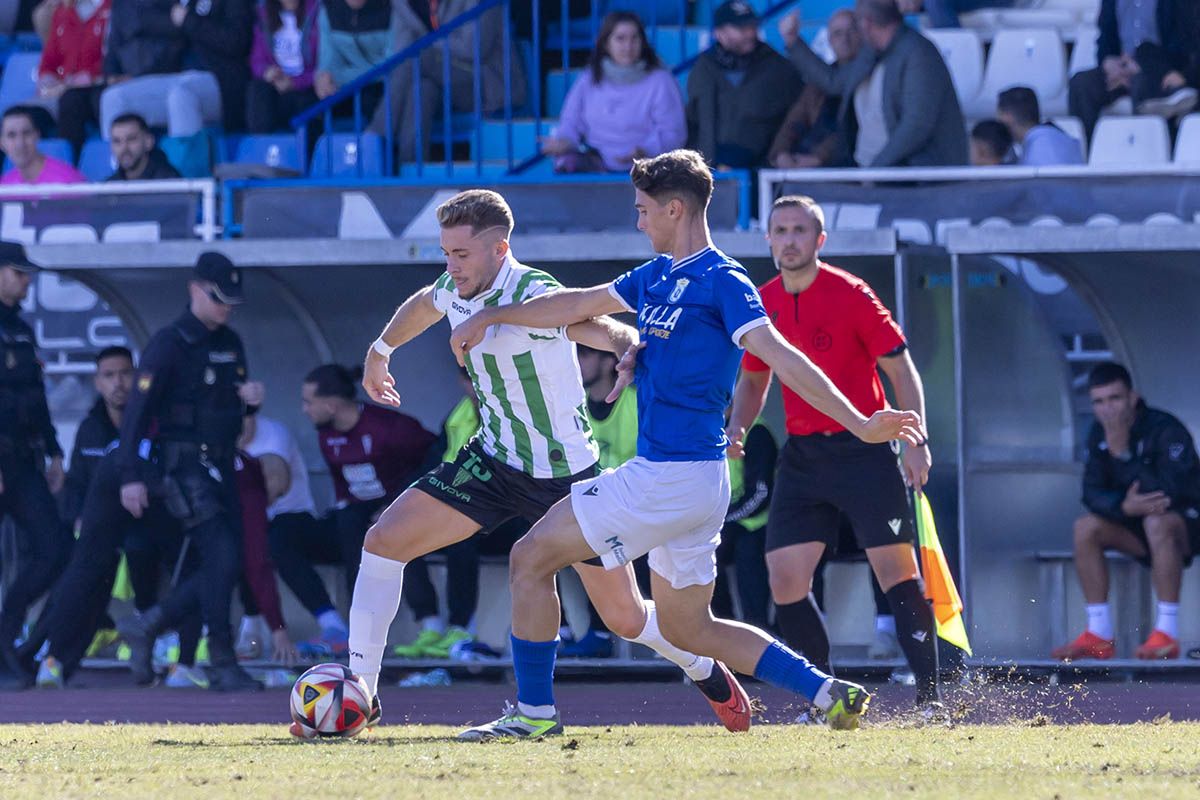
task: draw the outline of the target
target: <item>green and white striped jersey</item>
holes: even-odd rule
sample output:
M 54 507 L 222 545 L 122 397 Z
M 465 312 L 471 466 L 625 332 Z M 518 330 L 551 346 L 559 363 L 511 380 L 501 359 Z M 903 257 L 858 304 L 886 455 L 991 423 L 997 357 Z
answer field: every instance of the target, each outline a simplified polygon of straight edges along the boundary
M 499 460 L 536 478 L 564 478 L 580 472 L 597 462 L 599 454 L 585 410 L 585 398 L 574 344 L 567 337 L 564 329 L 538 329 L 507 325 L 492 326 L 483 341 L 466 355 L 467 368 L 478 396 L 482 425 L 478 436 L 485 452 Z M 436 308 L 445 314 L 454 328 L 482 308 L 520 302 L 560 287 L 555 277 L 517 262 L 510 251 L 492 285 L 469 300 L 461 299 L 450 276 L 446 272 L 435 282 L 432 300 Z

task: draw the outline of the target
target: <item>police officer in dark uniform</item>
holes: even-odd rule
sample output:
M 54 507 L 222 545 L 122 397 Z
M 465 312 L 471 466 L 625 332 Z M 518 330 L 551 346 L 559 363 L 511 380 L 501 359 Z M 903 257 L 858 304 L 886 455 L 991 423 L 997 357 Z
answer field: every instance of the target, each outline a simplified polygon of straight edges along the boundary
M 225 325 L 233 307 L 243 301 L 242 274 L 225 256 L 211 252 L 200 255 L 188 286 L 190 306 L 180 318 L 155 334 L 144 350 L 131 397 L 121 422 L 119 447 L 102 464 L 84 502 L 78 554 L 59 583 L 48 629 L 48 652 L 56 656 L 93 629 L 98 611 L 88 601 L 114 562 L 128 518 L 164 517 L 183 527 L 200 565 L 159 604 L 142 614 L 122 620 L 117 626 L 132 649 L 131 667 L 138 684 L 153 681 L 151 658 L 155 636 L 201 610 L 209 635 L 211 689 L 230 691 L 261 688 L 237 665 L 229 617 L 232 592 L 240 574 L 241 526 L 234 468 L 235 445 L 246 406 L 262 403 L 263 385 L 248 381 L 245 355 L 240 337 Z
M 20 243 L 0 242 L 0 520 L 9 515 L 17 525 L 19 557 L 13 580 L 4 593 L 0 622 L 0 679 L 9 679 L 18 667 L 13 641 L 20 635 L 28 608 L 50 587 L 66 562 L 71 541 L 67 529 L 61 523 L 52 493 L 63 487 L 62 453 L 49 415 L 42 367 L 35 353 L 35 334 L 29 325 L 20 318 L 20 304 L 25 298 L 37 266 L 30 261 Z

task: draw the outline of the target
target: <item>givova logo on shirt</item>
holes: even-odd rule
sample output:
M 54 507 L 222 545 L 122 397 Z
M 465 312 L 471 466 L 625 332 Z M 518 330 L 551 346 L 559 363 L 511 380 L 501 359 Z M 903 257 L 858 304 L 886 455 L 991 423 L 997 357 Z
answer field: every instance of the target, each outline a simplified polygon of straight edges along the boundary
M 681 316 L 683 309 L 679 307 L 665 306 L 646 306 L 643 310 L 640 317 L 640 333 L 644 336 L 650 335 L 665 339 L 669 339 Z

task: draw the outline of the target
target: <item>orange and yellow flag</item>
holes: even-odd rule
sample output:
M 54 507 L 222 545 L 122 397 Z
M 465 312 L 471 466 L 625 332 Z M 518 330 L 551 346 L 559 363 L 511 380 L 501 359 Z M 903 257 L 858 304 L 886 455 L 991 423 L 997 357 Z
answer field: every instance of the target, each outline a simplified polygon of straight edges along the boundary
M 938 536 L 930 503 L 924 492 L 915 496 L 920 565 L 925 585 L 925 596 L 931 601 L 936 621 L 938 636 L 962 649 L 969 655 L 973 655 L 961 613 L 964 607 L 951 574 Z

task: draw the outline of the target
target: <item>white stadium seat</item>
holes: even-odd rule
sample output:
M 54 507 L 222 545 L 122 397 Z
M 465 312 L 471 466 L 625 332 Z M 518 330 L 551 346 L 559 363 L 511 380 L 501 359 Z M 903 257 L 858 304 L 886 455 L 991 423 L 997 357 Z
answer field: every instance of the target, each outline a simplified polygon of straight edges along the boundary
M 1200 114 L 1190 114 L 1183 119 L 1178 130 L 1173 160 L 1177 163 L 1200 163 Z
M 1078 15 L 1070 9 L 1044 8 L 1025 8 L 1003 9 L 999 12 L 1000 28 L 1053 28 L 1060 29 L 1075 28 L 1079 23 Z
M 1169 163 L 1171 155 L 1168 128 L 1165 119 L 1155 116 L 1132 116 L 1128 117 L 1102 117 L 1093 133 L 1089 164 L 1094 165 L 1145 165 Z
M 929 29 L 922 33 L 936 45 L 949 71 L 960 103 L 964 108 L 977 98 L 982 82 L 984 66 L 983 47 L 978 35 L 971 29 Z
M 1096 26 L 1083 26 L 1076 31 L 1075 40 L 1070 59 L 1068 74 L 1072 75 L 1094 68 L 1098 65 L 1096 56 L 1099 31 Z
M 1053 118 L 1053 123 L 1070 136 L 1080 142 L 1084 159 L 1086 160 L 1088 150 L 1087 145 L 1087 137 L 1081 120 L 1075 117 L 1069 116 L 1062 116 Z
M 968 117 L 992 117 L 998 93 L 1013 86 L 1029 86 L 1038 96 L 1043 116 L 1051 117 L 1065 114 L 1067 109 L 1067 91 L 1065 49 L 1059 33 L 1053 29 L 1011 29 L 998 31 L 990 49 L 980 94 L 967 112 Z

